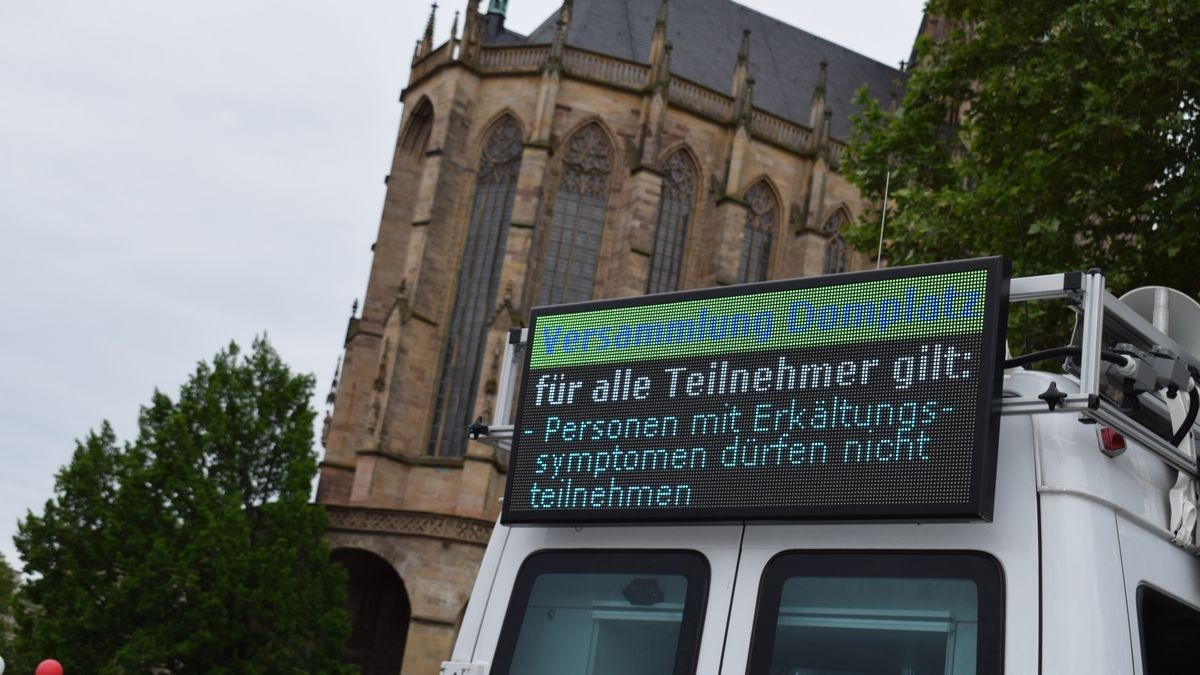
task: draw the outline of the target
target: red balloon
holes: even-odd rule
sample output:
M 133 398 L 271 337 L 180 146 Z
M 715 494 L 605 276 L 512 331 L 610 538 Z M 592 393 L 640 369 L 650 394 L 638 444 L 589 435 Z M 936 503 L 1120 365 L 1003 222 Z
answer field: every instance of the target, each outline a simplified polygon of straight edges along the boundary
M 48 659 L 41 662 L 36 668 L 35 675 L 63 675 L 63 666 L 56 660 L 52 659 Z

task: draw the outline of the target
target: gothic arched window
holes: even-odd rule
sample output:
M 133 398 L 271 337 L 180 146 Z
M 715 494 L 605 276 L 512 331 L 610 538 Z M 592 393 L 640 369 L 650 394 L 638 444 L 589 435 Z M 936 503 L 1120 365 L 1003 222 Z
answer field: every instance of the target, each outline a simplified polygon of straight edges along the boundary
M 662 191 L 656 221 L 654 243 L 647 289 L 648 294 L 678 290 L 685 239 L 691 213 L 697 173 L 693 162 L 684 150 L 678 150 L 667 159 L 663 167 Z
M 432 130 L 434 113 L 432 105 L 427 98 L 422 98 L 411 116 L 406 129 L 399 139 L 400 150 L 405 154 L 423 159 L 423 154 Z
M 552 222 L 549 228 L 545 262 L 538 302 L 542 305 L 576 302 L 590 299 L 606 208 L 606 195 L 611 169 L 611 149 L 607 136 L 597 124 L 589 124 L 571 137 L 564 155 L 564 173 L 555 199 Z
M 480 374 L 490 314 L 496 301 L 520 165 L 523 137 L 520 128 L 512 118 L 505 117 L 496 124 L 486 137 L 477 175 L 474 198 L 443 357 L 429 455 L 462 456 L 466 443 L 466 430 L 471 421 Z
M 847 269 L 848 257 L 848 249 L 841 232 L 843 225 L 848 222 L 848 218 L 844 210 L 839 209 L 822 225 L 822 231 L 828 235 L 824 256 L 823 269 L 824 274 L 844 273 Z
M 746 192 L 747 216 L 745 225 L 738 282 L 755 282 L 767 280 L 773 233 L 775 229 L 779 211 L 778 203 L 772 191 L 765 181 L 759 181 Z

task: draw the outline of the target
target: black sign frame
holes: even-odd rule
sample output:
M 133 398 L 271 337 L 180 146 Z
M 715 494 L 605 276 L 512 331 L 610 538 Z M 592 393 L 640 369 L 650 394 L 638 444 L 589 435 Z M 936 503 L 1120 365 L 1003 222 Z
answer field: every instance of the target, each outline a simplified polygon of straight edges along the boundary
M 994 504 L 1000 416 L 998 402 L 1002 394 L 1002 377 L 1011 265 L 1004 256 L 810 277 L 533 308 L 522 370 L 501 521 L 504 525 L 601 524 L 620 524 L 794 520 L 798 521 L 943 521 L 992 520 Z M 526 413 L 526 386 L 530 373 L 539 318 L 567 314 L 750 295 L 774 291 L 800 290 L 860 283 L 922 277 L 980 270 L 987 272 L 978 378 L 980 395 L 974 410 L 974 446 L 976 450 L 971 466 L 970 491 L 972 497 L 968 504 L 885 504 L 863 505 L 841 504 L 824 507 L 733 507 L 720 511 L 710 508 L 569 509 L 565 510 L 538 509 L 517 511 L 512 509 L 514 482 L 521 451 L 521 425 Z

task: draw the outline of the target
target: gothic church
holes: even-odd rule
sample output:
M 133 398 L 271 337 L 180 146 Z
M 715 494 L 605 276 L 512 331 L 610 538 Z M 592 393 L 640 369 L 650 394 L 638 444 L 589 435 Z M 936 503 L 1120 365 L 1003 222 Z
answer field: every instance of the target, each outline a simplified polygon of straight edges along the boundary
M 847 249 L 840 230 L 867 206 L 838 169 L 860 86 L 886 105 L 901 97 L 904 73 L 728 0 L 568 0 L 527 37 L 505 29 L 506 0 L 468 1 L 460 28 L 457 14 L 447 43 L 433 44 L 433 15 L 414 53 L 366 295 L 360 315 L 351 317 L 326 425 L 317 501 L 328 510 L 333 554 L 349 571 L 353 632 L 344 655 L 366 673 L 434 673 L 448 656 L 503 494 L 508 452 L 468 439 L 469 422 L 494 416 L 500 362 L 508 331 L 521 326 L 534 306 L 837 272 L 874 266 L 873 260 Z

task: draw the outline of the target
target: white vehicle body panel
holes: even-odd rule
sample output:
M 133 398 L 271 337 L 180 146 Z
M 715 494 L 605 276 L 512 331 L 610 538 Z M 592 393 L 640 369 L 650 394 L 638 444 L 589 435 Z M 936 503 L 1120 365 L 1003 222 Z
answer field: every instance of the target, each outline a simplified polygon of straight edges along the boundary
M 739 675 L 747 672 L 763 570 L 780 553 L 797 551 L 962 552 L 983 553 L 997 561 L 1003 573 L 1003 672 L 1015 675 L 1069 673 L 1143 675 L 1138 590 L 1148 586 L 1200 613 L 1200 561 L 1194 537 L 1182 547 L 1172 543 L 1170 492 L 1181 474 L 1160 449 L 1127 438 L 1127 450 L 1114 457 L 1101 452 L 1100 424 L 1078 407 L 1050 413 L 1031 404 L 1052 385 L 1076 403 L 1087 398 L 1077 378 L 1014 369 L 1004 375 L 1005 398 L 1020 403 L 1001 419 L 993 521 L 989 522 L 758 522 L 678 525 L 496 526 L 453 655 L 454 662 L 488 665 L 493 659 L 518 573 L 528 556 L 544 550 L 681 550 L 698 552 L 707 560 L 710 574 L 696 673 Z M 1185 460 L 1196 457 L 1194 431 L 1177 447 L 1167 449 Z M 1184 417 L 1184 396 L 1165 402 L 1177 426 Z

